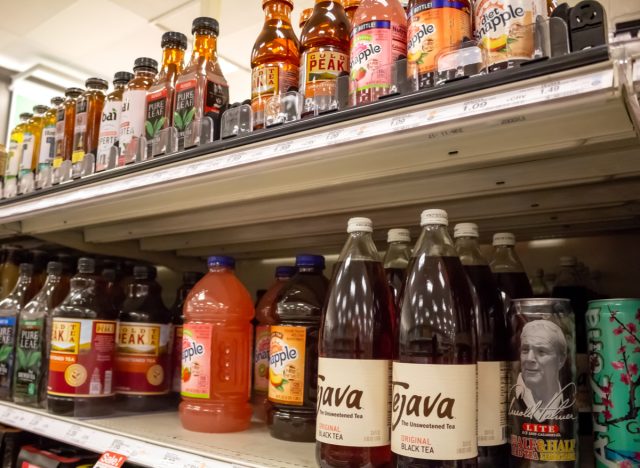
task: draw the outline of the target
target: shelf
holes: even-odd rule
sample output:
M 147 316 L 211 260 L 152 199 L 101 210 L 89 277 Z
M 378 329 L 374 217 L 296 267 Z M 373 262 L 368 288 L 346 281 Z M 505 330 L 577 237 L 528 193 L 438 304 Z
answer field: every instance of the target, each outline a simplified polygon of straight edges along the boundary
M 110 449 L 127 456 L 130 461 L 150 468 L 210 468 L 243 466 L 260 468 L 265 467 L 298 468 L 315 466 L 314 444 L 284 442 L 271 438 L 263 424 L 254 423 L 248 431 L 229 434 L 205 434 L 190 432 L 181 428 L 177 413 L 157 413 L 89 420 L 80 420 L 49 415 L 46 411 L 24 407 L 0 401 L 0 423 L 5 424 L 96 452 L 102 453 Z
M 524 239 L 607 233 L 640 228 L 640 140 L 637 135 L 640 112 L 636 94 L 631 92 L 638 67 L 631 58 L 604 59 L 600 56 L 584 65 L 561 68 L 542 63 L 552 74 L 529 73 L 516 80 L 498 79 L 499 86 L 486 87 L 487 76 L 475 87 L 471 80 L 428 93 L 408 96 L 288 125 L 238 140 L 217 143 L 166 160 L 158 159 L 29 196 L 0 203 L 1 233 L 27 235 L 85 250 L 144 259 L 183 269 L 194 265 L 197 258 L 213 252 L 230 253 L 242 258 L 289 255 L 301 249 L 330 250 L 341 244 L 346 218 L 357 213 L 373 218 L 379 239 L 386 228 L 417 225 L 420 210 L 433 205 L 447 209 L 453 222 L 476 220 L 485 234 L 508 228 Z M 456 87 L 469 91 L 456 95 Z

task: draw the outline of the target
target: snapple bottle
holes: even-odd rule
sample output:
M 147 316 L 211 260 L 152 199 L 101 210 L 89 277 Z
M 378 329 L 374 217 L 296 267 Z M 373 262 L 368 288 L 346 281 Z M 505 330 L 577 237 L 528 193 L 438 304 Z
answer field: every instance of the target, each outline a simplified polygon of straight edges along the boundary
M 390 415 L 390 386 L 396 324 L 393 297 L 387 283 L 383 266 L 372 238 L 373 225 L 368 218 L 350 218 L 347 230 L 349 236 L 336 265 L 323 311 L 319 342 L 318 391 L 316 438 L 316 456 L 320 467 L 391 467 L 391 456 L 389 419 Z
M 407 33 L 407 23 L 404 10 L 399 0 L 363 0 L 355 13 L 352 22 L 350 57 L 350 103 L 354 106 L 376 101 L 380 96 L 387 94 L 393 84 L 394 76 L 393 64 L 398 60 L 406 57 Z
M 250 294 L 234 274 L 235 259 L 224 256 L 213 256 L 208 258 L 209 272 L 194 287 L 187 298 L 184 308 L 185 322 L 183 332 L 183 350 L 180 419 L 184 428 L 192 431 L 214 433 L 243 431 L 249 427 L 252 413 L 249 397 L 251 368 L 252 330 L 251 322 L 254 317 L 254 307 Z
M 113 413 L 115 395 L 113 380 L 117 312 L 108 299 L 106 292 L 106 281 L 95 273 L 95 261 L 90 258 L 80 258 L 78 262 L 78 273 L 70 280 L 70 292 L 63 301 L 52 313 L 52 330 L 50 346 L 49 372 L 47 392 L 47 408 L 49 412 L 60 415 L 86 417 L 101 416 Z
M 292 0 L 263 0 L 263 7 L 265 15 L 265 23 L 253 47 L 251 60 L 252 74 L 252 107 L 254 115 L 254 128 L 263 128 L 265 116 L 264 112 L 266 101 L 275 95 L 281 94 L 298 89 L 300 54 L 300 43 L 294 32 L 291 24 Z
M 407 68 L 408 78 L 416 81 L 418 89 L 434 86 L 438 55 L 443 51 L 461 45 L 464 41 L 472 38 L 472 29 L 471 6 L 469 0 L 444 0 L 436 2 L 429 0 L 410 0 L 409 5 L 407 41 Z
M 464 468 L 477 466 L 477 340 L 474 322 L 474 301 L 469 281 L 447 230 L 448 218 L 446 211 L 433 209 L 423 211 L 421 218 L 422 231 L 412 255 L 402 297 L 397 360 L 393 362 L 391 441 L 397 467 L 404 468 L 413 467 Z
M 336 94 L 336 81 L 339 77 L 348 75 L 349 68 L 350 31 L 351 27 L 341 2 L 334 0 L 316 0 L 312 14 L 301 32 L 300 85 L 300 91 L 305 101 L 304 108 L 305 113 L 328 110 Z

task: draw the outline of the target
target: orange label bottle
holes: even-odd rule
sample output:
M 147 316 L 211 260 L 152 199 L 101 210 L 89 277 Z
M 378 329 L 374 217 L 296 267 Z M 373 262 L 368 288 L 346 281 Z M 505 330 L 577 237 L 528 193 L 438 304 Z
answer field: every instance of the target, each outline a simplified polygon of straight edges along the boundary
M 408 78 L 417 80 L 418 88 L 432 87 L 435 83 L 435 75 L 438 57 L 441 52 L 459 46 L 466 40 L 472 39 L 472 31 L 471 8 L 469 0 L 410 0 L 409 5 L 407 41 Z
M 298 89 L 299 69 L 300 58 L 299 54 L 300 44 L 292 28 L 291 21 L 291 14 L 293 7 L 293 0 L 263 0 L 263 7 L 265 15 L 265 21 L 264 26 L 253 47 L 251 62 L 252 70 L 252 107 L 254 115 L 254 128 L 262 128 L 264 124 L 264 110 L 267 100 L 273 96 Z
M 53 163 L 53 168 L 56 169 L 60 167 L 63 161 L 71 160 L 73 145 L 76 108 L 76 100 L 82 95 L 83 90 L 79 88 L 68 88 L 65 92 L 65 100 L 60 106 L 57 111 L 56 126 L 56 151 Z
M 80 166 L 84 158 L 85 154 L 91 153 L 95 156 L 97 151 L 100 123 L 105 100 L 106 91 L 108 88 L 108 81 L 98 78 L 89 78 L 85 83 L 87 90 L 76 100 L 76 108 L 74 132 L 74 140 L 72 152 L 72 160 L 74 167 L 74 172 L 80 173 Z

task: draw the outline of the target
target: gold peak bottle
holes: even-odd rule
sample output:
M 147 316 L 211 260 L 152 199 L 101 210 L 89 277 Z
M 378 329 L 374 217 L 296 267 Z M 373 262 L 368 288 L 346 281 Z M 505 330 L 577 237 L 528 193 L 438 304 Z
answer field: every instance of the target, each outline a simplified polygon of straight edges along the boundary
M 163 51 L 161 68 L 153 83 L 147 92 L 146 101 L 145 137 L 149 140 L 160 141 L 159 132 L 173 124 L 173 106 L 175 90 L 175 85 L 178 75 L 184 67 L 184 54 L 187 47 L 187 37 L 179 32 L 167 32 L 162 35 L 161 44 Z
M 124 71 L 120 71 L 115 73 L 113 82 L 114 90 L 106 96 L 101 118 L 96 161 L 96 171 L 98 172 L 107 168 L 108 162 L 108 157 L 111 151 L 111 147 L 118 143 L 120 118 L 122 110 L 122 99 L 125 87 L 134 77 L 132 73 Z
M 319 104 L 314 98 L 321 98 L 329 100 L 336 94 L 336 81 L 338 77 L 348 75 L 349 69 L 350 24 L 343 7 L 340 2 L 332 0 L 316 0 L 314 9 L 301 34 L 301 55 L 300 88 L 305 101 L 305 113 L 314 111 L 317 104 L 320 110 L 326 110 L 329 105 Z
M 56 128 L 56 151 L 53 163 L 53 169 L 59 169 L 63 161 L 70 160 L 72 156 L 74 129 L 75 124 L 76 104 L 77 99 L 82 95 L 83 90 L 79 88 L 68 88 L 65 92 L 65 100 L 60 106 L 57 111 Z M 59 182 L 56 176 L 54 182 Z
M 302 30 L 309 19 L 313 11 L 313 8 L 307 8 L 302 11 L 300 15 L 299 22 L 299 26 L 301 30 Z
M 189 125 L 207 116 L 213 120 L 214 128 L 214 139 L 219 138 L 220 118 L 229 105 L 229 94 L 228 85 L 221 70 L 217 55 L 217 37 L 219 33 L 219 25 L 217 19 L 206 17 L 200 17 L 193 20 L 192 27 L 194 38 L 192 55 L 189 63 L 180 75 L 176 83 L 176 95 L 174 109 L 174 125 L 178 131 L 181 140 L 185 138 L 189 141 L 193 141 L 193 130 Z
M 146 99 L 147 91 L 151 85 L 157 73 L 158 64 L 156 60 L 145 57 L 140 57 L 135 60 L 134 65 L 134 77 L 127 85 L 122 97 L 122 110 L 119 128 L 119 138 L 120 154 L 118 162 L 119 166 L 134 162 L 138 147 L 139 138 L 143 136 L 146 118 Z
M 355 14 L 358 8 L 362 2 L 361 0 L 343 0 L 343 5 L 348 18 L 353 28 Z
M 80 175 L 81 165 L 85 155 L 89 153 L 95 155 L 97 151 L 99 132 L 99 128 L 106 95 L 105 91 L 108 89 L 108 81 L 96 77 L 88 79 L 85 83 L 86 91 L 76 100 L 76 109 L 72 157 L 73 169 L 74 175 Z
M 43 126 L 40 141 L 38 156 L 37 172 L 39 173 L 45 169 L 51 167 L 55 154 L 56 124 L 56 116 L 58 107 L 64 102 L 64 97 L 55 97 L 50 100 L 51 106 L 44 114 L 43 119 Z
M 292 28 L 291 21 L 291 14 L 293 7 L 293 0 L 263 0 L 263 7 L 265 15 L 265 21 L 264 26 L 253 47 L 251 62 L 252 72 L 252 105 L 254 116 L 254 128 L 262 128 L 264 124 L 264 112 L 266 101 L 273 96 L 298 89 L 299 69 L 300 58 L 299 54 L 300 44 Z
M 19 177 L 22 178 L 30 173 L 32 174 L 35 172 L 39 150 L 44 117 L 44 113 L 49 109 L 44 105 L 38 105 L 33 108 L 34 113 L 31 118 L 27 121 L 23 137 L 23 150 L 22 159 L 20 167 Z

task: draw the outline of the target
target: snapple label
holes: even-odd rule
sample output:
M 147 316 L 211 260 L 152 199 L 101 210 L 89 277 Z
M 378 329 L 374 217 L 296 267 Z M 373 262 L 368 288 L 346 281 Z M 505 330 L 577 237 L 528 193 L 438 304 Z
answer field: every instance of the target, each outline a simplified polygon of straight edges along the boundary
M 296 326 L 271 326 L 270 354 L 269 363 L 269 382 L 268 397 L 270 401 L 292 405 L 302 405 L 304 401 L 305 367 L 305 349 L 307 328 Z
M 187 397 L 209 399 L 211 394 L 211 378 L 210 374 L 211 366 L 211 346 L 213 327 L 211 324 L 198 323 L 188 323 L 183 326 L 181 384 L 181 394 Z

